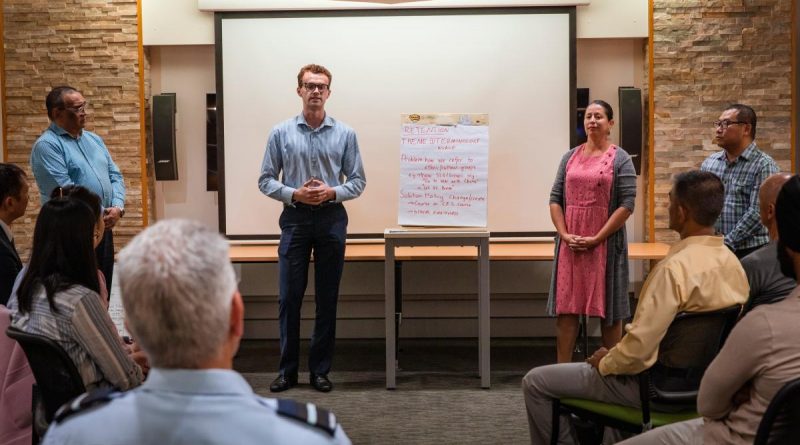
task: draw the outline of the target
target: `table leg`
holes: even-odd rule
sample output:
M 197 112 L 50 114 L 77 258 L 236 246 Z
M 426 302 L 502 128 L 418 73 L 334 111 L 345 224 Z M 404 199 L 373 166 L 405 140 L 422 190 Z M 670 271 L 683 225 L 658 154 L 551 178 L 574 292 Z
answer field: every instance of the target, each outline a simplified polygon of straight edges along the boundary
M 400 348 L 399 344 L 400 326 L 402 322 L 403 302 L 402 281 L 403 283 L 402 275 L 402 261 L 395 260 L 395 283 L 394 287 L 395 303 L 395 347 L 396 369 L 399 369 L 399 358 Z
M 482 388 L 490 388 L 490 308 L 489 255 L 489 239 L 481 239 L 478 248 L 479 271 L 478 275 L 479 295 L 479 358 L 481 385 Z
M 394 245 L 392 241 L 388 239 L 385 242 L 385 318 L 386 330 L 385 334 L 386 348 L 386 389 L 396 389 L 396 352 L 395 345 L 396 341 L 395 320 L 395 254 Z

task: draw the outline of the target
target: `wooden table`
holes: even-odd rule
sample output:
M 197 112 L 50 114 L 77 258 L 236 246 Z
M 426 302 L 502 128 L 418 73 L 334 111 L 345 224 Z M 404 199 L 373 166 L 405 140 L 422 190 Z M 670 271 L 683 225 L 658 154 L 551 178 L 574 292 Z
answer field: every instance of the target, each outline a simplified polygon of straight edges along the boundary
M 442 245 L 425 245 L 407 246 L 391 241 L 391 250 L 395 253 L 386 266 L 386 283 L 386 365 L 387 389 L 394 389 L 397 349 L 399 333 L 397 327 L 402 315 L 402 288 L 397 284 L 402 282 L 402 261 L 476 261 L 480 259 L 480 248 L 476 249 L 475 244 L 462 246 Z M 511 242 L 493 241 L 489 243 L 489 261 L 552 261 L 554 257 L 554 242 Z M 479 326 L 479 371 L 482 388 L 488 388 L 490 380 L 489 363 L 489 327 L 488 262 L 486 262 L 486 278 L 479 282 L 479 293 L 486 286 L 485 298 L 479 300 Z M 230 260 L 235 263 L 274 263 L 278 261 L 277 245 L 230 245 Z M 348 243 L 345 253 L 345 261 L 365 262 L 370 261 L 387 261 L 387 245 L 383 241 L 372 243 Z M 629 260 L 645 260 L 654 263 L 664 258 L 671 246 L 663 243 L 628 243 Z M 584 343 L 588 342 L 584 323 Z M 394 296 L 394 305 L 391 300 L 392 292 Z
M 491 241 L 490 246 L 490 261 L 541 261 L 554 260 L 554 242 L 513 242 Z M 395 260 L 400 261 L 460 261 L 477 260 L 476 248 L 468 246 L 441 246 L 427 247 L 398 247 L 395 251 Z M 230 260 L 235 263 L 278 263 L 277 245 L 257 244 L 247 245 L 230 245 Z M 345 261 L 385 261 L 385 246 L 383 242 L 373 243 L 348 243 L 345 253 Z M 640 260 L 659 261 L 665 257 L 670 246 L 663 243 L 629 243 L 629 260 Z

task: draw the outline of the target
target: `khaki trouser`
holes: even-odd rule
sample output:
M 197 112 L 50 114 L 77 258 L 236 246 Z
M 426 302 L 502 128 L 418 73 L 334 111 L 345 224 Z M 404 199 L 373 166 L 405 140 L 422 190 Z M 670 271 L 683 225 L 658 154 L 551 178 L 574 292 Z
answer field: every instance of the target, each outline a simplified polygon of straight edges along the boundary
M 638 376 L 601 376 L 597 370 L 585 363 L 566 363 L 537 367 L 528 372 L 523 379 L 522 383 L 532 444 L 545 445 L 550 443 L 552 411 L 552 399 L 566 397 L 587 399 L 629 406 L 639 408 L 640 402 Z M 571 424 L 562 415 L 559 431 L 559 444 L 577 444 Z M 604 441 L 612 439 L 607 428 Z
M 702 418 L 698 418 L 690 420 L 671 424 L 657 428 L 632 438 L 620 443 L 621 445 L 703 445 L 703 429 L 704 422 Z

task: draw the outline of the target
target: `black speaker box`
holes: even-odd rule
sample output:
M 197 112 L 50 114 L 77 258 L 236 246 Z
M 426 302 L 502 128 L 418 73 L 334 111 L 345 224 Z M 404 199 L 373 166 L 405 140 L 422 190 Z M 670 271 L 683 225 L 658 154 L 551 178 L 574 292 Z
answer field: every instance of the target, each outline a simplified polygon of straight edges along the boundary
M 619 87 L 618 91 L 619 99 L 619 114 L 618 121 L 620 138 L 619 145 L 631 155 L 637 175 L 641 173 L 641 163 L 643 140 L 643 114 L 641 89 L 630 87 Z
M 216 97 L 216 93 L 210 93 L 206 95 L 207 100 L 206 113 L 207 120 L 206 125 L 206 161 L 207 165 L 206 174 L 207 191 L 218 191 L 218 160 L 217 137 L 217 120 Z
M 178 180 L 178 175 L 176 151 L 176 93 L 165 93 L 164 94 L 154 95 L 152 99 L 152 119 L 153 139 L 154 167 L 156 179 L 161 181 L 170 180 Z

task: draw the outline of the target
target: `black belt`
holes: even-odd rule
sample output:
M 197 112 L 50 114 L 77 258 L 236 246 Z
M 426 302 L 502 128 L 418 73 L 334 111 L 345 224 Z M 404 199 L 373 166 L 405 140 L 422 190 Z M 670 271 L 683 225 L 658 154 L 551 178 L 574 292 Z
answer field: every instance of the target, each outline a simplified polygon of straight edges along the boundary
M 336 205 L 340 205 L 342 204 L 334 201 L 327 201 L 317 205 L 311 205 L 299 202 L 294 203 L 294 207 L 298 209 L 315 211 L 316 210 L 320 210 L 328 207 L 332 207 Z

